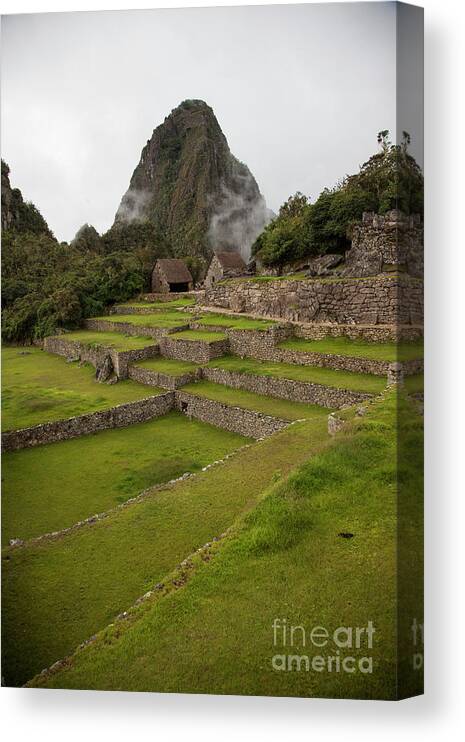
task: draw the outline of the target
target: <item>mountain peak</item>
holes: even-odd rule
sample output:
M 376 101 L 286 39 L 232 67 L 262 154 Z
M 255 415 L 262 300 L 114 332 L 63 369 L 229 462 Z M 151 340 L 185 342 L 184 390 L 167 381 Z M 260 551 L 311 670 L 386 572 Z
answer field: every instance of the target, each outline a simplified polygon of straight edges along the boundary
M 208 257 L 215 250 L 236 250 L 248 258 L 252 242 L 270 219 L 264 199 L 250 170 L 233 156 L 212 108 L 201 99 L 183 100 L 156 129 L 142 151 L 140 160 L 132 176 L 128 190 L 123 197 L 115 218 L 114 228 L 135 221 L 155 224 L 172 253 L 178 256 L 193 255 Z

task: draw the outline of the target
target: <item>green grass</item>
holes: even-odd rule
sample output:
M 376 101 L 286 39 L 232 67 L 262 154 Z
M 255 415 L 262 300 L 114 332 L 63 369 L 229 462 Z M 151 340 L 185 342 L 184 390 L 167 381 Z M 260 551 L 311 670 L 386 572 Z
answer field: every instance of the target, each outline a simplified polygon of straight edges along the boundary
M 131 336 L 116 332 L 109 331 L 99 332 L 91 330 L 80 330 L 67 333 L 63 336 L 66 340 L 75 341 L 90 347 L 98 347 L 111 348 L 117 351 L 121 351 L 138 350 L 156 344 L 153 338 L 142 336 Z
M 254 510 L 237 524 L 236 531 L 223 544 L 212 548 L 213 558 L 206 564 L 197 558 L 191 578 L 178 590 L 172 589 L 135 609 L 129 620 L 106 628 L 92 645 L 77 653 L 63 670 L 47 678 L 36 678 L 35 685 L 43 687 L 283 696 L 373 698 L 394 699 L 398 694 L 396 666 L 397 652 L 397 509 L 399 496 L 404 502 L 404 577 L 400 584 L 410 599 L 405 603 L 406 617 L 421 616 L 422 487 L 421 478 L 422 425 L 411 409 L 405 410 L 403 440 L 406 458 L 402 461 L 402 489 L 398 491 L 398 408 L 393 394 L 375 402 L 366 417 L 357 419 L 351 427 L 284 481 L 270 488 Z M 309 635 L 313 626 L 323 627 L 331 634 L 338 627 L 364 628 L 371 620 L 375 629 L 373 648 L 369 649 L 364 635 L 361 648 L 340 648 L 340 656 L 373 657 L 373 673 L 274 671 L 271 661 L 275 654 L 333 657 L 338 649 L 331 637 L 326 647 L 313 646 Z M 296 631 L 294 646 L 282 646 L 281 633 L 273 644 L 273 621 L 286 618 L 288 626 L 304 626 L 307 641 L 303 647 L 302 632 Z M 419 672 L 414 679 L 410 671 L 408 692 L 420 692 Z M 399 656 L 402 663 L 411 662 L 411 637 L 409 648 Z M 339 533 L 352 533 L 354 538 L 340 538 Z
M 21 684 L 45 667 L 73 651 L 76 646 L 109 623 L 197 548 L 224 532 L 237 516 L 253 507 L 269 485 L 304 461 L 327 442 L 326 417 L 319 416 L 304 423 L 297 424 L 240 452 L 225 463 L 178 484 L 173 488 L 160 490 L 136 505 L 124 509 L 104 520 L 60 540 L 15 550 L 7 549 L 3 554 L 3 672 L 7 684 Z
M 3 430 L 16 429 L 105 409 L 124 403 L 147 397 L 159 393 L 159 390 L 128 380 L 109 385 L 95 382 L 95 369 L 87 363 L 80 368 L 77 363 L 67 363 L 63 357 L 47 353 L 33 346 L 25 348 L 15 347 L 2 347 L 2 396 Z
M 406 391 L 410 394 L 419 393 L 424 393 L 424 374 L 415 374 L 417 375 L 407 376 L 404 379 L 404 383 Z
M 290 401 L 258 394 L 240 389 L 235 389 L 205 380 L 182 386 L 182 391 L 188 392 L 229 405 L 248 409 L 291 421 L 316 416 L 322 416 L 326 418 L 330 411 L 329 409 L 314 405 Z
M 150 314 L 127 314 L 129 315 L 115 314 L 93 318 L 117 324 L 124 323 L 145 328 L 168 328 L 185 326 L 189 321 L 190 317 L 183 313 L 175 311 L 171 312 L 159 311 L 161 312 Z
M 280 348 L 292 350 L 300 352 L 332 354 L 353 357 L 358 357 L 382 361 L 407 361 L 423 357 L 423 341 L 392 343 L 376 343 L 350 340 L 346 337 L 334 337 L 328 336 L 320 340 L 308 340 L 296 338 L 291 338 L 279 344 Z
M 208 366 L 215 368 L 223 368 L 228 371 L 288 379 L 325 385 L 331 387 L 376 394 L 380 393 L 386 387 L 386 379 L 375 375 L 341 371 L 328 368 L 313 366 L 302 366 L 277 362 L 258 361 L 253 359 L 244 359 L 234 356 L 224 356 L 209 362 Z
M 193 472 L 240 446 L 245 441 L 242 437 L 197 421 L 190 422 L 180 413 L 172 412 L 162 417 L 122 429 L 109 430 L 67 441 L 4 454 L 2 472 L 2 541 L 5 546 L 9 538 L 27 539 L 44 533 L 62 529 L 93 514 L 110 509 L 138 494 L 149 486 L 169 481 L 188 471 Z
M 209 343 L 217 342 L 226 339 L 226 335 L 220 332 L 213 332 L 197 330 L 186 330 L 170 334 L 170 339 L 192 341 L 199 341 Z
M 155 311 L 166 309 L 172 309 L 186 307 L 195 305 L 196 301 L 194 298 L 189 298 L 180 298 L 170 301 L 157 301 L 151 302 L 143 300 L 123 303 L 117 305 L 123 307 L 138 308 L 142 307 L 147 308 L 151 308 Z
M 206 326 L 214 326 L 242 330 L 265 330 L 277 324 L 276 322 L 269 320 L 265 320 L 255 319 L 247 316 L 241 317 L 211 313 L 206 313 L 196 320 L 200 324 Z
M 156 372 L 166 374 L 173 376 L 181 376 L 187 373 L 194 372 L 199 368 L 198 364 L 192 362 L 169 359 L 162 356 L 157 356 L 153 358 L 138 362 L 134 365 Z

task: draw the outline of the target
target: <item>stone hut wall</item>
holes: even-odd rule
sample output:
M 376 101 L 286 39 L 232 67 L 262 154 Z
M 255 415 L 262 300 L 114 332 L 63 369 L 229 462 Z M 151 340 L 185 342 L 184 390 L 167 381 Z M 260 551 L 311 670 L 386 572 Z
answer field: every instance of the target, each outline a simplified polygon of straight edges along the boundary
M 2 445 L 4 451 L 13 451 L 66 440 L 94 433 L 103 430 L 126 426 L 147 421 L 159 416 L 164 415 L 174 407 L 174 392 L 167 393 L 120 405 L 109 409 L 42 424 L 28 428 L 12 431 L 8 431 L 2 434 Z
M 213 382 L 264 395 L 286 399 L 291 401 L 315 404 L 329 408 L 337 408 L 347 404 L 354 404 L 360 401 L 372 398 L 372 394 L 333 388 L 316 384 L 272 377 L 232 372 L 222 369 L 206 368 L 201 371 L 203 377 Z
M 347 252 L 343 272 L 344 276 L 362 276 L 375 275 L 387 270 L 402 269 L 412 276 L 422 277 L 424 268 L 423 229 L 419 215 L 407 216 L 395 208 L 384 215 L 380 215 L 369 212 L 363 214 L 362 222 L 352 227 L 352 248 Z
M 237 407 L 232 407 L 210 399 L 195 396 L 186 392 L 176 391 L 176 408 L 186 415 L 232 432 L 257 439 L 268 436 L 285 428 L 290 423 L 280 419 Z

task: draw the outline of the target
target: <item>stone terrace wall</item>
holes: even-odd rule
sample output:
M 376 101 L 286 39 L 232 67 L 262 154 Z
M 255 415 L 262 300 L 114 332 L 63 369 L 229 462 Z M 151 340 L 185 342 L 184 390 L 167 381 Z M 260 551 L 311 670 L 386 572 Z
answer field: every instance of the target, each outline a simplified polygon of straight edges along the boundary
M 421 280 L 400 274 L 383 274 L 368 278 L 281 280 L 264 281 L 250 280 L 225 281 L 206 291 L 205 305 L 261 316 L 300 322 L 331 322 L 343 324 L 423 324 L 423 284 Z
M 257 439 L 268 436 L 285 428 L 289 423 L 283 420 L 245 409 L 229 406 L 213 400 L 196 396 L 186 392 L 176 391 L 176 408 L 186 415 L 232 432 Z
M 286 399 L 291 401 L 315 404 L 329 408 L 337 408 L 347 404 L 353 404 L 373 397 L 373 394 L 338 389 L 316 384 L 272 377 L 232 372 L 223 369 L 205 368 L 202 372 L 202 376 L 210 381 L 232 387 L 245 390 L 264 395 Z
M 163 356 L 173 359 L 190 361 L 198 363 L 206 363 L 229 352 L 229 340 L 227 339 L 211 342 L 187 340 L 179 339 L 175 340 L 166 336 L 160 340 L 160 351 Z
M 64 356 L 69 359 L 73 358 L 82 362 L 89 362 L 96 368 L 103 362 L 106 356 L 110 355 L 114 366 L 115 372 L 119 379 L 124 379 L 128 378 L 128 367 L 130 363 L 151 358 L 159 354 L 159 350 L 158 345 L 151 345 L 144 348 L 125 351 L 116 351 L 115 349 L 102 347 L 92 347 L 76 341 L 68 340 L 65 334 L 61 336 L 53 336 L 45 338 L 44 343 L 44 350 L 53 353 Z
M 142 384 L 174 390 L 193 382 L 200 377 L 201 373 L 200 368 L 192 372 L 177 376 L 167 374 L 159 372 L 139 366 L 130 365 L 128 370 L 129 374 L 129 378 Z
M 275 343 L 279 343 L 293 335 L 294 327 L 290 324 L 284 327 L 271 328 L 266 331 L 242 330 L 226 330 L 230 343 L 231 352 L 241 357 L 249 357 L 266 361 L 290 363 L 295 365 L 316 366 L 361 373 L 373 374 L 383 376 L 387 374 L 390 361 L 380 361 L 348 356 L 313 352 L 300 352 L 277 347 Z M 423 369 L 423 360 L 405 362 L 404 367 L 404 374 L 420 373 Z
M 105 410 L 42 424 L 27 428 L 14 431 L 8 431 L 2 434 L 2 445 L 4 451 L 12 451 L 65 440 L 97 432 L 103 430 L 126 426 L 146 421 L 165 414 L 174 408 L 174 392 L 167 393 L 124 404 Z
M 355 325 L 347 324 L 317 323 L 309 323 L 301 325 L 294 325 L 294 333 L 296 337 L 307 339 L 322 339 L 328 336 L 333 337 L 339 337 L 344 336 L 354 340 L 363 340 L 377 343 L 388 342 L 411 341 L 422 339 L 423 335 L 423 327 L 420 325 L 401 325 L 397 324 L 391 325 Z
M 188 329 L 189 325 L 187 320 L 186 325 L 181 325 L 175 328 L 151 327 L 147 327 L 121 322 L 113 322 L 108 320 L 90 319 L 84 320 L 84 326 L 88 329 L 100 332 L 106 332 L 108 331 L 117 332 L 132 336 L 143 336 L 158 340 L 170 333 Z

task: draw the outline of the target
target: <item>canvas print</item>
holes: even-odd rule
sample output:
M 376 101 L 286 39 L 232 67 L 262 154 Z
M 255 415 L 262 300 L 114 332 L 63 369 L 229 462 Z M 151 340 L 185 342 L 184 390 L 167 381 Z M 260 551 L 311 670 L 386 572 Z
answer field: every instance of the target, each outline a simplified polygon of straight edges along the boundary
M 423 693 L 423 10 L 398 2 L 358 3 L 14 15 L 2 17 L 2 684 L 15 687 L 398 700 Z

